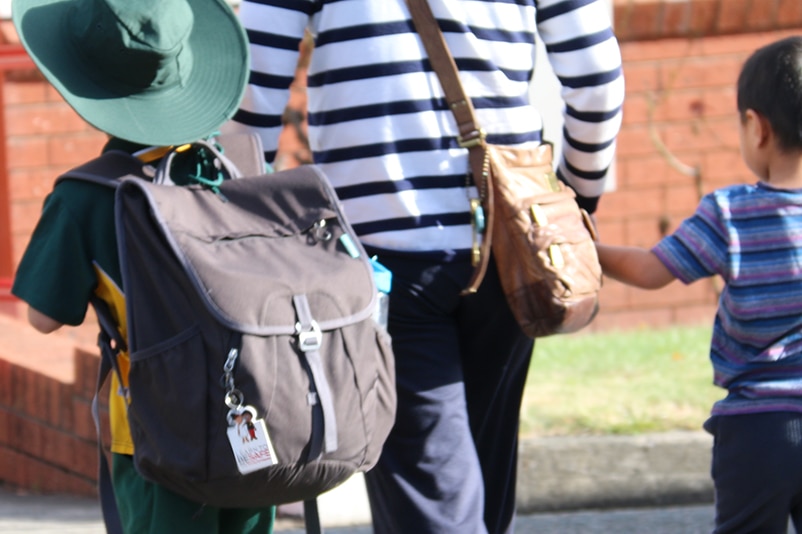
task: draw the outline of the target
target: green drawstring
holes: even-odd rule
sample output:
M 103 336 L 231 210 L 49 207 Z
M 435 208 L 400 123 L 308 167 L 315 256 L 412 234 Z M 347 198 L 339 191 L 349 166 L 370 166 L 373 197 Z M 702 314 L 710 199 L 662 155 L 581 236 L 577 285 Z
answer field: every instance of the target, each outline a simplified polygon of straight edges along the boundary
M 202 147 L 196 151 L 196 174 L 189 174 L 188 177 L 196 181 L 202 185 L 206 186 L 218 192 L 219 187 L 225 179 L 223 172 L 218 167 L 214 165 L 215 158 L 210 157 L 206 149 Z M 212 178 L 207 176 L 212 174 Z
M 220 191 L 219 187 L 225 179 L 220 163 L 215 164 L 217 160 L 206 148 L 201 146 L 194 153 L 196 159 L 195 164 L 195 174 L 188 174 L 187 178 L 196 182 L 201 185 L 210 189 L 224 201 L 228 201 Z M 218 144 L 214 144 L 221 154 L 223 153 L 223 147 Z

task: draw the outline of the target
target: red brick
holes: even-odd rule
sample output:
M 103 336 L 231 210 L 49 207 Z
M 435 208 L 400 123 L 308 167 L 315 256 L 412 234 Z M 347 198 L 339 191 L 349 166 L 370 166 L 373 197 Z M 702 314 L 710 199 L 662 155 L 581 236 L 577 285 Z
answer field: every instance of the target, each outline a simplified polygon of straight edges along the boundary
M 706 121 L 704 134 L 707 135 L 710 140 L 714 142 L 712 147 L 706 148 L 703 152 L 728 148 L 739 148 L 740 142 L 738 123 L 738 114 L 734 109 L 733 112 L 727 116 L 713 117 Z
M 692 6 L 694 2 L 690 0 L 679 0 L 681 1 L 663 2 L 662 7 L 662 31 L 664 36 L 684 36 L 688 34 L 691 26 Z
M 746 34 L 723 35 L 713 36 L 700 40 L 700 52 L 706 56 L 731 55 L 739 55 L 742 61 L 756 48 L 768 43 L 778 37 L 777 35 L 754 33 L 744 33 Z M 744 0 L 731 0 L 735 3 Z
M 38 403 L 35 411 L 36 417 L 48 426 L 57 427 L 59 423 L 61 412 L 59 404 L 59 382 L 43 375 L 39 375 L 36 385 L 36 393 L 38 397 Z
M 645 91 L 651 91 L 657 86 L 659 75 L 658 65 L 653 62 L 633 62 L 624 64 L 624 73 L 626 84 L 626 91 L 628 95 Z
M 719 2 L 719 16 L 717 24 L 717 30 L 722 33 L 734 33 L 746 27 L 751 0 L 727 0 Z
M 799 3 L 791 0 L 614 0 L 614 18 L 616 30 L 619 40 L 626 42 L 672 37 L 689 38 L 697 38 L 714 35 L 728 35 L 744 32 L 776 30 L 800 26 L 802 21 Z M 655 24 L 643 24 L 651 21 Z
M 3 86 L 4 91 L 3 96 L 7 109 L 16 105 L 43 102 L 47 101 L 47 87 L 40 81 L 29 81 L 27 82 L 6 82 Z
M 85 478 L 53 465 L 33 459 L 28 459 L 26 463 L 26 488 L 36 493 L 49 494 L 62 494 L 67 492 L 74 488 L 79 489 L 92 485 L 92 481 L 87 481 Z
M 42 208 L 42 200 L 30 200 L 28 201 L 21 201 L 14 203 L 11 207 L 11 216 L 14 223 L 14 231 L 28 235 L 32 233 L 33 229 L 41 214 Z
M 729 122 L 734 123 L 737 121 L 737 103 L 735 82 L 733 77 L 733 84 L 708 89 L 704 93 L 702 103 L 704 111 L 701 117 L 705 119 L 710 124 L 711 119 L 725 119 Z M 712 131 L 709 134 L 714 135 Z
M 10 415 L 8 422 L 9 431 L 9 443 L 11 448 L 25 453 L 35 457 L 40 457 L 42 452 L 42 429 L 40 424 L 30 419 L 27 411 Z
M 8 408 L 12 406 L 13 395 L 12 386 L 12 365 L 7 361 L 1 358 L 0 359 L 0 407 Z
M 11 370 L 12 382 L 11 380 L 12 398 L 10 405 L 11 411 L 16 414 L 27 413 L 29 399 L 26 398 L 26 395 L 30 378 L 34 373 L 29 370 L 17 365 L 12 365 Z
M 624 223 L 619 214 L 612 214 L 610 217 L 605 215 L 610 211 L 599 209 L 594 215 L 596 227 L 596 231 L 600 240 L 609 243 L 619 243 L 623 240 L 624 230 Z M 600 204 L 602 207 L 605 197 L 602 197 L 602 201 Z
M 96 442 L 88 442 L 71 435 L 65 435 L 61 443 L 60 449 L 57 456 L 58 460 L 57 465 L 63 466 L 72 473 L 88 477 L 94 476 L 97 468 L 97 463 L 95 462 L 92 468 L 87 471 L 86 466 L 93 459 L 87 460 L 84 458 L 87 454 L 93 455 L 97 447 Z
M 615 191 L 603 195 L 599 203 L 599 208 L 596 215 L 600 221 L 604 218 L 606 220 L 617 218 L 626 213 L 625 208 L 625 197 L 621 192 Z
M 721 86 L 732 87 L 735 82 L 740 63 L 727 58 L 713 57 L 690 56 L 684 59 L 661 62 L 660 69 L 661 80 L 669 90 L 695 89 L 708 89 Z
M 627 221 L 633 221 L 637 220 L 641 221 L 645 218 L 649 218 L 662 211 L 664 202 L 660 189 L 641 189 L 639 190 L 631 190 L 620 192 L 624 200 L 628 216 Z
M 761 1 L 754 1 L 750 2 L 746 11 L 746 21 L 745 28 L 752 31 L 771 30 L 777 28 L 777 0 L 765 0 Z
M 603 281 L 603 286 L 600 295 L 600 301 L 604 303 L 610 309 L 626 308 L 626 304 L 628 297 L 629 288 L 623 284 L 615 280 L 605 277 Z
M 694 124 L 686 122 L 671 123 L 659 125 L 659 133 L 667 149 L 674 154 L 681 153 L 687 151 L 704 151 L 721 147 L 722 142 L 720 138 L 715 136 L 710 135 L 709 131 L 702 131 Z
M 4 408 L 0 408 L 0 448 L 10 446 L 10 435 L 11 431 L 10 424 L 11 414 Z
M 661 237 L 659 216 L 649 216 L 651 217 L 628 218 L 625 224 L 625 236 L 626 242 L 621 244 L 649 248 L 658 242 Z M 659 211 L 653 210 L 654 213 Z
M 73 415 L 72 424 L 70 428 L 76 437 L 87 440 L 96 440 L 97 436 L 97 432 L 94 423 L 91 412 L 91 403 L 82 400 L 74 399 L 72 403 L 72 411 Z
M 802 3 L 798 0 L 779 0 L 779 4 L 777 8 L 777 19 L 779 27 L 791 27 L 793 26 L 802 27 Z
M 649 155 L 654 152 L 654 146 L 650 138 L 649 128 L 645 125 L 630 125 L 627 123 L 622 128 L 618 137 L 617 154 L 619 158 L 630 156 L 638 156 Z
M 723 147 L 719 149 L 708 151 L 703 155 L 702 172 L 703 178 L 706 182 L 723 185 L 737 183 L 741 183 L 750 179 L 751 174 L 743 161 L 740 151 L 738 147 Z
M 671 308 L 692 303 L 709 302 L 712 294 L 709 280 L 701 280 L 687 286 L 678 281 L 675 281 L 661 289 L 657 290 L 636 290 L 632 292 L 630 303 L 633 307 L 642 308 Z
M 52 189 L 55 178 L 54 174 L 40 167 L 34 167 L 36 168 L 16 169 L 11 172 L 9 176 L 10 191 L 11 202 L 22 200 L 32 200 L 40 202 Z
M 623 9 L 618 9 L 614 11 L 616 33 L 621 40 L 626 41 L 630 41 L 645 38 L 652 38 L 656 35 L 660 35 L 661 11 L 662 13 L 661 5 L 657 2 L 641 2 L 639 3 L 631 3 Z
M 50 103 L 45 104 L 11 107 L 6 112 L 7 135 L 48 135 L 73 132 L 82 132 L 88 129 L 86 122 L 82 119 L 69 106 Z
M 693 179 L 689 178 L 687 184 L 671 188 L 666 191 L 666 215 L 676 218 L 684 218 L 692 214 L 699 202 L 700 198 L 695 185 Z
M 64 430 L 74 430 L 75 424 L 75 415 L 74 392 L 74 387 L 72 383 L 66 384 L 61 382 L 58 387 L 59 401 L 61 403 L 59 413 L 59 419 L 57 422 L 57 428 Z
M 49 156 L 50 163 L 61 168 L 63 172 L 72 167 L 96 157 L 100 154 L 107 138 L 102 132 L 90 131 L 70 136 L 61 136 L 48 139 L 48 144 L 47 148 Z
M 99 366 L 99 357 L 96 350 L 90 351 L 82 347 L 76 347 L 74 360 L 75 364 L 75 395 L 86 401 L 91 401 L 95 393 Z
M 626 181 L 621 185 L 633 189 L 652 188 L 656 186 L 661 186 L 666 184 L 669 176 L 670 166 L 665 156 L 655 152 L 648 155 L 628 158 L 619 165 L 625 170 Z
M 620 43 L 620 47 L 623 61 L 625 66 L 633 64 L 638 64 L 663 60 L 668 59 L 682 58 L 685 54 L 679 54 L 675 44 L 678 43 L 682 46 L 682 50 L 687 51 L 688 46 L 692 44 L 685 40 L 662 39 L 654 41 L 641 41 L 626 43 Z
M 39 433 L 41 442 L 40 445 L 41 449 L 37 456 L 43 461 L 67 470 L 75 470 L 74 461 L 71 455 L 64 453 L 72 448 L 71 444 L 74 438 L 69 432 L 62 431 L 52 427 L 42 425 Z
M 618 193 L 608 193 L 602 197 L 597 210 L 594 215 L 599 240 L 611 244 L 622 244 L 625 233 L 625 226 L 626 218 L 624 214 L 614 208 L 617 204 L 612 200 Z
M 42 138 L 30 137 L 9 137 L 7 141 L 8 166 L 12 168 L 21 168 L 41 166 L 42 164 L 47 162 L 47 140 Z
M 718 10 L 718 0 L 697 0 L 692 2 L 691 9 L 691 21 L 689 25 L 689 36 L 698 38 L 702 36 L 711 34 L 716 25 L 716 17 Z
M 0 445 L 0 481 L 9 484 L 20 487 L 27 487 L 27 477 L 26 468 L 29 463 L 28 458 L 24 456 L 18 451 L 7 446 Z
M 705 96 L 705 92 L 699 89 L 678 90 L 676 89 L 667 89 L 661 96 L 659 103 L 654 109 L 653 120 L 658 122 L 669 121 L 681 121 L 688 120 L 695 121 L 703 118 L 708 111 Z
M 624 100 L 623 113 L 626 125 L 648 125 L 649 116 L 655 106 L 654 102 L 654 95 L 651 93 L 633 93 Z

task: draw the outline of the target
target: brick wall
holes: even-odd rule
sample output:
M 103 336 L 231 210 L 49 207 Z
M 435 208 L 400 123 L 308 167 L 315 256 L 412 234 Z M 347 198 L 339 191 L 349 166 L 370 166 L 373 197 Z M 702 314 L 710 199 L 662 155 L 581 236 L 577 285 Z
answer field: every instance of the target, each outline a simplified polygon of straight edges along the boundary
M 96 432 L 90 409 L 96 386 L 98 356 L 93 348 L 86 348 L 63 336 L 43 336 L 26 325 L 0 313 L 0 336 L 3 340 L 0 350 L 0 484 L 46 493 L 64 493 L 89 496 L 95 495 L 95 484 L 98 465 Z M 106 387 L 99 396 L 102 414 L 106 413 L 108 391 Z M 108 427 L 104 424 L 102 430 L 105 444 L 109 442 Z
M 615 0 L 616 31 L 621 39 L 627 85 L 627 98 L 617 161 L 617 189 L 603 197 L 597 216 L 601 237 L 612 243 L 649 246 L 691 213 L 701 193 L 725 184 L 752 179 L 739 158 L 736 124 L 734 84 L 740 64 L 754 48 L 780 37 L 802 32 L 802 2 L 798 0 Z M 96 461 L 95 438 L 88 407 L 98 362 L 91 347 L 95 332 L 91 326 L 52 336 L 41 336 L 7 315 L 0 315 L 0 482 L 35 490 L 93 494 Z M 8 154 L 7 168 L 10 205 L 13 262 L 15 266 L 26 245 L 43 200 L 57 174 L 97 154 L 105 137 L 82 122 L 34 70 L 8 72 L 3 85 Z M 608 279 L 602 294 L 602 310 L 591 330 L 711 321 L 715 300 L 715 281 L 705 281 L 683 288 L 677 284 L 663 290 L 651 292 L 630 289 Z M 308 159 L 308 154 L 292 126 L 282 139 L 282 165 L 291 166 Z M 291 102 L 297 112 L 286 117 L 303 133 L 304 80 L 302 71 Z M 16 310 L 2 303 L 0 311 Z

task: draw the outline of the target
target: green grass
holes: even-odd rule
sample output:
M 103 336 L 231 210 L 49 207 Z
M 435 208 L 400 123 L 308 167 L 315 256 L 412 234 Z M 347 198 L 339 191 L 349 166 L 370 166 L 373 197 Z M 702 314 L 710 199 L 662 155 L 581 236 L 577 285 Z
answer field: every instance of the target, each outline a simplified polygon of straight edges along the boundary
M 634 434 L 675 430 L 699 430 L 709 413 L 712 403 L 724 396 L 725 391 L 712 385 L 712 368 L 708 358 L 710 327 L 676 327 L 671 329 L 564 335 L 539 339 L 536 343 L 521 412 L 521 436 Z

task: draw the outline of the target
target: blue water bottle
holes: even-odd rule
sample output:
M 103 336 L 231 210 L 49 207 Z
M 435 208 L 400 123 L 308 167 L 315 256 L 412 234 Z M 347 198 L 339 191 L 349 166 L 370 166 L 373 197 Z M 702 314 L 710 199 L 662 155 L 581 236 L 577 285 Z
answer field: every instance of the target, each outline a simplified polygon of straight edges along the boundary
M 373 274 L 378 293 L 376 307 L 374 311 L 373 318 L 380 326 L 386 330 L 389 310 L 389 295 L 391 290 L 392 280 L 392 272 L 377 261 L 376 256 L 370 259 L 373 270 Z

